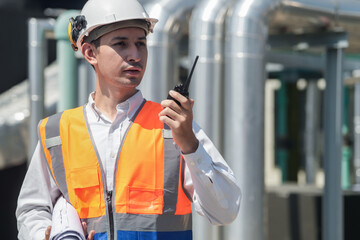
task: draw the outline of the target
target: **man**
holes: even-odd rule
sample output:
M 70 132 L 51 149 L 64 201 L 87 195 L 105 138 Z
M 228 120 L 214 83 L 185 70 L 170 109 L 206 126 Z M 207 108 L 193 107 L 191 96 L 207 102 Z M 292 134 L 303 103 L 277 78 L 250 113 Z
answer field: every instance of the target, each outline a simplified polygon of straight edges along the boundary
M 82 9 L 81 15 L 71 21 L 70 32 L 70 39 L 75 50 L 80 49 L 85 59 L 95 68 L 97 78 L 96 91 L 90 94 L 88 103 L 83 107 L 65 111 L 42 120 L 39 125 L 39 143 L 35 151 L 19 196 L 17 212 L 19 239 L 41 239 L 49 237 L 53 206 L 59 197 L 64 197 L 76 210 L 83 223 L 84 231 L 89 230 L 89 239 L 192 239 L 191 212 L 191 201 L 198 213 L 204 216 L 213 224 L 219 225 L 231 223 L 238 214 L 240 199 L 240 191 L 231 170 L 206 135 L 193 120 L 192 108 L 194 101 L 174 91 L 168 92 L 180 105 L 172 100 L 164 100 L 159 104 L 145 100 L 140 92 L 136 87 L 140 84 L 145 71 L 147 60 L 146 35 L 151 32 L 157 20 L 149 18 L 142 6 L 135 0 L 89 0 Z

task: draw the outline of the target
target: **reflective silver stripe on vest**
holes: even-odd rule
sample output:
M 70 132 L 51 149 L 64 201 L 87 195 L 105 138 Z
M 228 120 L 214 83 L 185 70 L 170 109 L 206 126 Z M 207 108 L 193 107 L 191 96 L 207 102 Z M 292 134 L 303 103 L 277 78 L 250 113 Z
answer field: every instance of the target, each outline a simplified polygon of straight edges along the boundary
M 115 217 L 117 225 L 117 230 L 126 231 L 153 231 L 162 232 L 183 231 L 192 230 L 192 214 L 180 215 L 167 215 L 145 214 L 128 214 L 116 213 Z
M 95 218 L 81 219 L 82 222 L 86 222 L 87 223 L 87 227 L 88 231 L 93 230 L 96 232 L 94 233 L 100 233 L 107 232 L 107 231 L 109 228 L 107 224 L 107 216 L 103 216 Z
M 173 138 L 164 138 L 164 185 L 163 208 L 163 214 L 175 214 L 178 195 L 178 189 L 180 169 L 180 163 L 181 159 L 180 150 L 178 146 L 174 143 Z M 164 131 L 171 131 L 171 129 L 164 123 Z
M 63 112 L 55 114 L 49 117 L 47 122 L 45 126 L 45 134 L 46 138 L 45 140 L 46 146 L 50 153 L 52 165 L 54 176 L 64 197 L 69 201 L 68 191 L 67 187 L 65 170 L 63 161 L 62 148 L 60 137 L 60 120 Z
M 141 231 L 164 232 L 183 231 L 192 230 L 192 214 L 180 215 L 162 215 L 146 214 L 142 215 L 138 214 L 128 214 L 116 213 L 114 215 L 117 225 L 116 230 L 125 231 Z M 96 218 L 80 219 L 87 223 L 88 229 L 95 230 L 96 233 L 105 232 L 107 231 L 106 216 Z
M 60 136 L 57 136 L 52 138 L 46 139 L 45 140 L 45 145 L 47 149 L 48 147 L 48 149 L 52 147 L 57 146 L 62 144 Z

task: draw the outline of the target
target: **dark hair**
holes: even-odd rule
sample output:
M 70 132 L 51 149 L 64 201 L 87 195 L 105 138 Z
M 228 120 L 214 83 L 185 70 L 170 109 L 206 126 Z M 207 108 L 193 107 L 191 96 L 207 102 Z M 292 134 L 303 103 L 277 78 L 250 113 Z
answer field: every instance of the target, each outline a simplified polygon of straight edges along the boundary
M 100 45 L 100 41 L 101 37 L 99 38 L 98 38 L 95 40 L 91 41 L 91 45 L 92 43 L 97 49 Z
M 90 44 L 93 44 L 97 50 L 98 47 L 99 49 L 100 43 L 100 41 L 101 37 L 97 39 L 90 42 Z M 95 70 L 94 66 L 91 64 L 90 64 L 94 70 Z

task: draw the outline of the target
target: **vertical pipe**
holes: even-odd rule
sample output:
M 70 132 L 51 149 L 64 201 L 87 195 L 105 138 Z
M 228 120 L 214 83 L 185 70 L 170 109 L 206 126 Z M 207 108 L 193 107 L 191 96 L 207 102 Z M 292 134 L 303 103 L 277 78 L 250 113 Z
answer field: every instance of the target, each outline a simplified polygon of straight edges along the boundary
M 189 12 L 196 4 L 199 0 L 161 0 L 149 2 L 143 6 L 150 16 L 159 20 L 155 27 L 153 34 L 149 34 L 147 38 L 148 56 L 147 68 L 142 82 L 139 87 L 141 90 L 145 98 L 154 101 L 159 102 L 166 98 L 168 91 L 174 87 L 175 83 L 179 83 L 179 70 L 178 66 L 179 56 L 179 46 L 180 38 L 183 36 L 187 29 L 187 20 L 186 18 Z
M 55 19 L 38 19 L 32 18 L 28 21 L 29 39 L 28 37 L 29 53 L 29 62 L 28 69 L 29 73 L 30 93 L 30 115 L 29 132 L 30 142 L 28 152 L 28 161 L 30 161 L 32 154 L 35 149 L 37 142 L 37 126 L 39 122 L 44 116 L 44 78 L 45 58 L 47 55 L 46 43 L 45 34 L 46 31 L 53 31 L 55 23 Z
M 230 0 L 202 0 L 194 10 L 190 19 L 189 36 L 189 52 L 190 60 L 195 59 L 196 54 L 200 56 L 197 69 L 194 73 L 190 94 L 194 97 L 195 101 L 194 107 L 195 119 L 205 131 L 220 151 L 223 152 L 223 146 L 221 146 L 223 141 L 223 129 L 221 129 L 223 112 L 223 93 L 224 89 L 223 85 L 224 73 L 223 67 L 224 45 L 224 27 L 226 13 L 229 7 Z
M 319 120 L 320 98 L 320 93 L 315 80 L 310 80 L 307 85 L 305 115 L 305 161 L 306 183 L 309 184 L 315 184 L 316 175 L 318 168 L 318 140 Z
M 327 82 L 325 92 L 324 105 L 324 130 L 325 128 L 324 137 L 324 160 L 325 182 L 323 200 L 323 214 L 322 218 L 323 224 L 323 240 L 339 240 L 343 239 L 343 201 L 341 185 L 341 160 L 342 134 L 341 130 L 342 126 L 342 112 L 343 78 L 343 48 L 332 48 L 328 47 L 326 54 L 326 69 L 325 78 Z
M 224 155 L 232 168 L 238 180 L 243 196 L 239 214 L 233 223 L 225 228 L 225 239 L 243 239 L 260 240 L 264 239 L 264 224 L 263 220 L 264 186 L 264 103 L 265 69 L 265 47 L 268 34 L 267 13 L 273 8 L 274 0 L 253 1 L 247 1 L 237 1 L 227 16 L 226 23 L 224 60 L 225 64 L 225 81 L 224 134 Z
M 78 106 L 77 99 L 77 61 L 75 57 L 74 52 L 69 41 L 68 36 L 68 29 L 69 19 L 79 14 L 79 11 L 73 10 L 69 10 L 60 15 L 57 20 L 55 28 L 55 36 L 57 40 L 57 59 L 59 67 L 59 78 L 58 76 L 60 94 L 60 98 L 58 102 L 57 109 L 58 112 L 71 108 Z
M 199 59 L 190 88 L 190 96 L 196 101 L 193 108 L 194 114 L 194 120 L 201 126 L 217 147 L 223 153 L 222 139 L 223 93 L 223 78 L 224 74 L 223 67 L 223 54 L 224 28 L 225 14 L 228 8 L 228 4 L 229 0 L 203 0 L 194 9 L 191 16 L 189 26 L 189 50 L 190 62 L 199 54 Z M 194 239 L 201 240 L 218 240 L 223 239 L 222 227 L 213 226 L 204 218 L 195 213 L 193 216 L 194 227 Z
M 88 62 L 83 58 L 79 59 L 78 60 L 78 105 L 82 105 L 86 103 L 87 103 L 88 99 L 89 93 L 95 91 L 96 81 L 96 75 L 94 70 Z
M 354 173 L 355 178 L 355 182 L 354 187 L 355 190 L 360 190 L 360 82 L 355 83 L 354 102 L 354 147 L 353 145 L 354 153 L 354 164 L 353 162 L 354 167 L 355 175 Z

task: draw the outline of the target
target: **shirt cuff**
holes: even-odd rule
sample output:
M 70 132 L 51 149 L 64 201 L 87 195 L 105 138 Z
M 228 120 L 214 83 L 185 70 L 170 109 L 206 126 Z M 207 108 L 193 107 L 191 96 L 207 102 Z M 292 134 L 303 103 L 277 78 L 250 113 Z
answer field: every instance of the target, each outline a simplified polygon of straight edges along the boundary
M 184 159 L 190 171 L 196 170 L 197 171 L 201 171 L 204 173 L 211 173 L 212 167 L 212 161 L 210 157 L 203 147 L 199 142 L 197 150 L 193 153 L 185 154 L 183 154 Z

